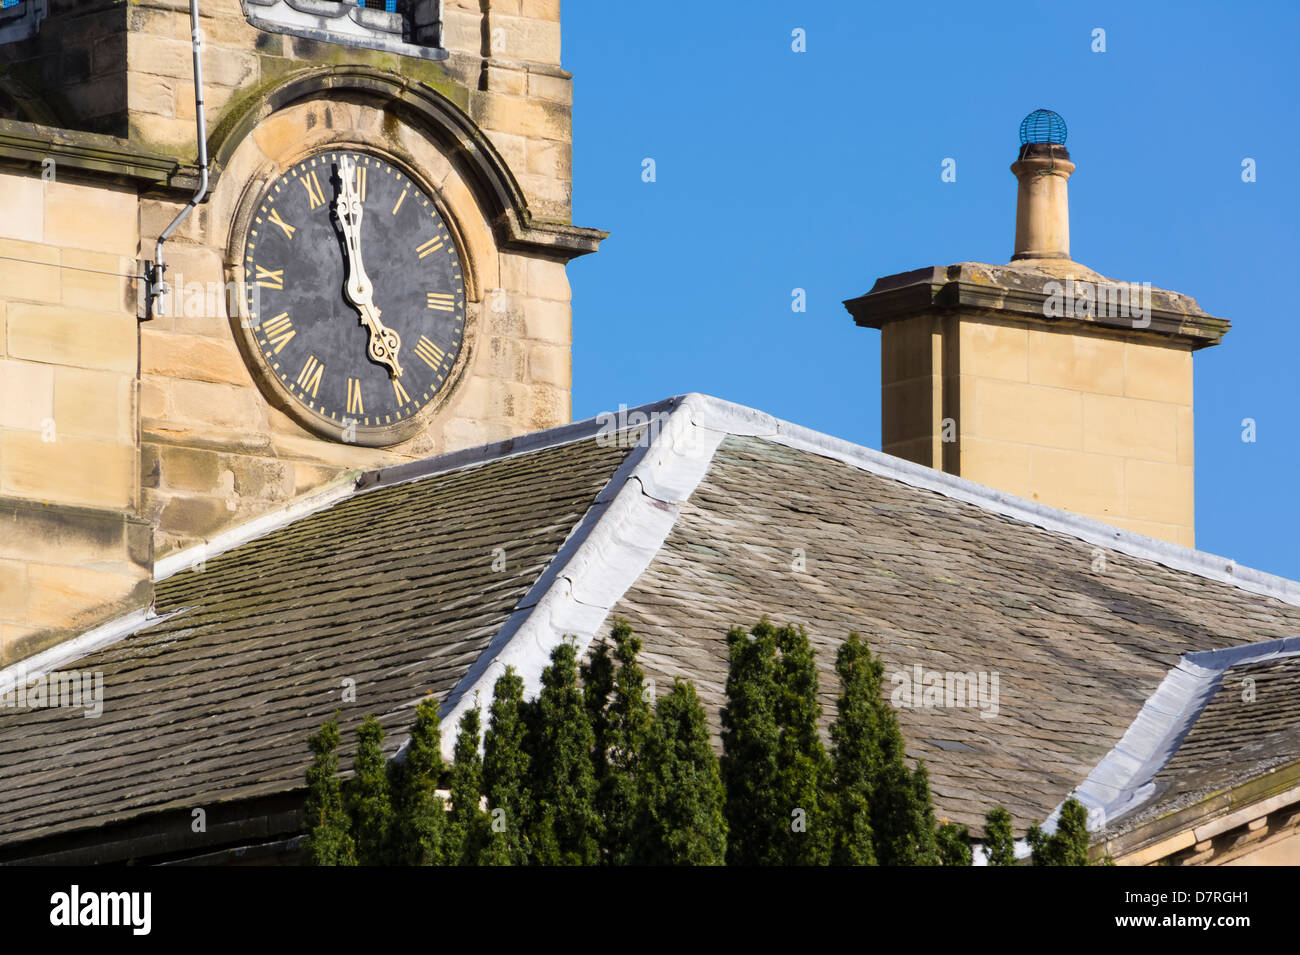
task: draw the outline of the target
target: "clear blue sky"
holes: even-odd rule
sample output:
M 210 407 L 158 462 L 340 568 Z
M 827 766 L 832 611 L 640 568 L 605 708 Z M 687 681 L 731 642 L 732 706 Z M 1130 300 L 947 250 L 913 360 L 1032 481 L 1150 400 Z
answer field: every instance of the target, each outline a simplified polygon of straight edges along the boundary
M 878 276 L 936 264 L 1008 261 L 1014 233 L 1015 180 L 1011 173 L 1020 118 L 1040 105 L 1059 111 L 1069 123 L 1069 148 L 1078 168 L 1070 182 L 1073 258 L 1110 277 L 1180 291 L 1234 324 L 1224 343 L 1195 355 L 1197 544 L 1260 569 L 1300 579 L 1297 495 L 1300 377 L 1298 120 L 1300 3 L 1004 3 L 718 2 L 685 7 L 564 0 L 564 63 L 575 75 L 574 222 L 613 232 L 599 253 L 573 262 L 575 418 L 693 390 L 713 394 L 864 445 L 880 447 L 879 333 L 856 327 L 840 302 L 867 291 Z M 1242 183 L 1241 162 L 1249 156 L 1257 162 L 1257 182 Z M 807 312 L 791 312 L 791 290 L 807 289 Z M 957 182 L 939 179 L 944 157 L 957 159 Z M 806 30 L 807 53 L 790 50 L 794 28 Z M 1257 421 L 1257 442 L 1243 443 L 1241 421 Z M 1106 30 L 1106 53 L 1090 50 L 1095 27 Z M 655 159 L 657 182 L 642 182 L 642 160 Z

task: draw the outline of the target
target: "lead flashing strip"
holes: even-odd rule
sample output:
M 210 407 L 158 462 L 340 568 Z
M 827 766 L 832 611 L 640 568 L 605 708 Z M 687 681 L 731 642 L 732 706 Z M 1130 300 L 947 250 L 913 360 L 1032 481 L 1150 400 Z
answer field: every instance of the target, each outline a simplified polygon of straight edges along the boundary
M 488 706 L 497 679 L 511 666 L 521 676 L 527 697 L 540 693 L 542 671 L 549 665 L 552 650 L 566 639 L 572 639 L 581 657 L 604 624 L 612 607 L 646 570 L 675 524 L 680 510 L 704 476 L 726 432 L 698 425 L 689 414 L 667 413 L 649 423 L 640 441 L 572 532 L 537 583 L 521 601 L 491 643 L 442 704 L 442 750 L 451 758 L 460 719 L 469 708 Z M 409 738 L 394 757 L 403 758 Z
M 656 454 L 638 455 L 633 470 L 640 492 L 671 516 L 703 477 L 719 444 L 727 435 L 752 436 L 828 458 L 1034 526 L 1300 607 L 1300 582 L 1235 565 L 1232 560 L 1119 529 L 786 422 L 760 411 L 698 393 L 692 393 L 474 448 L 340 478 L 324 489 L 156 563 L 154 581 L 162 580 L 361 493 L 608 434 L 644 424 L 650 431 L 653 449 L 672 458 L 672 467 L 655 467 Z M 542 600 L 555 586 L 573 586 L 559 571 L 569 564 L 562 551 L 552 562 L 556 572 L 539 580 L 517 607 L 487 651 L 487 661 L 476 661 L 474 688 L 483 692 L 488 664 L 500 658 L 503 664 L 514 655 L 499 656 L 535 610 L 557 613 L 555 627 L 569 626 L 556 596 L 549 601 Z M 590 599 L 607 605 L 596 622 L 574 620 L 571 627 L 584 649 L 621 593 L 612 594 L 617 574 L 598 578 Z M 633 534 L 623 541 L 628 550 L 627 567 L 641 566 L 645 546 L 659 546 L 669 531 L 645 512 L 644 539 Z M 594 531 L 606 511 L 593 508 L 566 542 L 570 559 Z M 131 635 L 141 624 L 128 615 L 91 632 L 110 631 L 118 635 L 94 650 Z M 601 531 L 602 546 L 612 547 L 615 536 L 612 531 Z M 685 434 L 704 439 L 692 454 Z M 612 479 L 604 492 L 612 500 L 620 486 Z M 92 651 L 69 651 L 66 663 Z M 470 686 L 457 685 L 455 705 Z M 680 417 L 699 430 L 673 425 Z M 578 605 L 572 594 L 564 606 L 573 611 Z M 79 646 L 80 636 L 56 648 Z M 669 432 L 678 436 L 660 444 Z
M 740 435 L 754 435 L 796 449 L 831 458 L 920 489 L 924 489 L 1039 528 L 1072 536 L 1088 543 L 1236 587 L 1300 607 L 1300 582 L 1237 565 L 1234 560 L 1125 530 L 1032 501 L 777 419 L 772 416 L 704 395 L 687 395 L 683 404 L 702 423 Z
M 1088 811 L 1088 828 L 1096 832 L 1147 802 L 1155 794 L 1154 778 L 1173 756 L 1219 686 L 1229 668 L 1300 655 L 1300 636 L 1288 638 L 1184 655 L 1152 694 L 1120 740 L 1072 794 Z M 1054 832 L 1061 808 L 1059 804 L 1043 826 L 1046 832 Z
M 37 679 L 57 670 L 61 667 L 81 659 L 93 652 L 115 643 L 147 626 L 151 626 L 169 619 L 182 611 L 159 615 L 149 607 L 121 617 L 0 670 L 0 697 L 7 695 L 21 683 Z

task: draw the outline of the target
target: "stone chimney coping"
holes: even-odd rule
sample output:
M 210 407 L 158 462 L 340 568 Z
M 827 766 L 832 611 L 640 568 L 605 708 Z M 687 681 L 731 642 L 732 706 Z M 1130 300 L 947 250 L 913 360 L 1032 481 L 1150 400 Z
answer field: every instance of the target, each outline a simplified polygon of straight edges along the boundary
M 1145 299 L 1146 287 L 1110 279 L 1070 259 L 1032 259 L 1001 265 L 973 262 L 934 266 L 878 278 L 868 294 L 843 302 L 858 326 L 879 329 L 889 323 L 924 313 L 961 309 L 989 313 L 1052 325 L 1090 325 L 1137 334 L 1181 338 L 1200 348 L 1218 344 L 1230 328 L 1230 321 L 1208 315 L 1191 296 L 1153 287 L 1149 291 L 1149 314 L 1137 321 L 1129 315 L 1107 315 L 1104 308 L 1093 308 L 1093 314 L 1074 317 L 1054 316 L 1048 302 L 1054 296 L 1071 295 L 1072 284 L 1087 283 L 1102 290 L 1109 295 L 1121 288 L 1139 289 Z

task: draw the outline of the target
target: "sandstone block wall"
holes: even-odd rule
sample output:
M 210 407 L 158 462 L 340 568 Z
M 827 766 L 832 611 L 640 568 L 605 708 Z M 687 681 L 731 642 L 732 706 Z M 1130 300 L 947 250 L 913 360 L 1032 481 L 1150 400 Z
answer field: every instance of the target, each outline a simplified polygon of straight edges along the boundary
M 147 604 L 151 560 L 148 528 L 139 520 L 139 455 L 137 417 L 137 331 L 134 275 L 138 233 L 135 190 L 60 176 L 56 167 L 53 182 L 36 173 L 0 169 L 0 191 L 7 213 L 0 217 L 0 662 L 100 617 Z
M 532 222 L 569 223 L 571 211 L 571 77 L 561 68 L 558 0 L 446 0 L 443 62 L 259 31 L 247 22 L 238 0 L 204 0 L 202 25 L 208 141 L 216 148 L 250 115 L 260 117 L 228 156 L 212 193 L 167 245 L 168 279 L 180 300 L 149 322 L 137 323 L 137 289 L 129 279 L 183 203 L 182 191 L 142 190 L 115 174 L 44 181 L 28 156 L 0 164 L 0 392 L 0 663 L 147 602 L 153 558 L 202 541 L 355 469 L 424 457 L 564 423 L 570 419 L 571 321 L 564 256 L 501 247 L 502 223 L 487 215 L 454 157 L 396 105 L 327 90 L 267 114 L 267 96 L 294 78 L 333 67 L 359 68 L 436 91 L 463 111 L 489 138 L 523 193 Z M 236 344 L 238 329 L 219 290 L 238 277 L 236 218 L 249 189 L 315 148 L 333 144 L 375 148 L 411 165 L 436 187 L 460 243 L 467 287 L 467 340 L 452 384 L 415 437 L 390 449 L 367 449 L 321 440 L 274 405 L 254 382 Z M 127 148 L 192 164 L 196 158 L 188 0 L 54 0 L 39 37 L 0 49 L 0 111 L 19 87 L 43 94 L 10 117 L 55 127 L 128 137 Z
M 1192 360 L 1191 346 L 1139 336 L 1004 321 L 993 318 L 924 315 L 885 326 L 882 341 L 884 451 L 1034 500 L 1189 547 L 1194 546 Z

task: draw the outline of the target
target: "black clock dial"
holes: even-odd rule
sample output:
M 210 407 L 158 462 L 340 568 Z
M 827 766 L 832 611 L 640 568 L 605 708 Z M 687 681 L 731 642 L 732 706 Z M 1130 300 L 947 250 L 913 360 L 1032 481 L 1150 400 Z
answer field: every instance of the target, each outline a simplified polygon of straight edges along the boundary
M 386 443 L 446 385 L 464 340 L 465 294 L 460 259 L 449 230 L 433 200 L 406 173 L 383 158 L 357 150 L 326 151 L 296 164 L 268 188 L 253 216 L 244 250 L 250 343 L 266 373 L 306 416 L 333 436 L 362 443 Z

